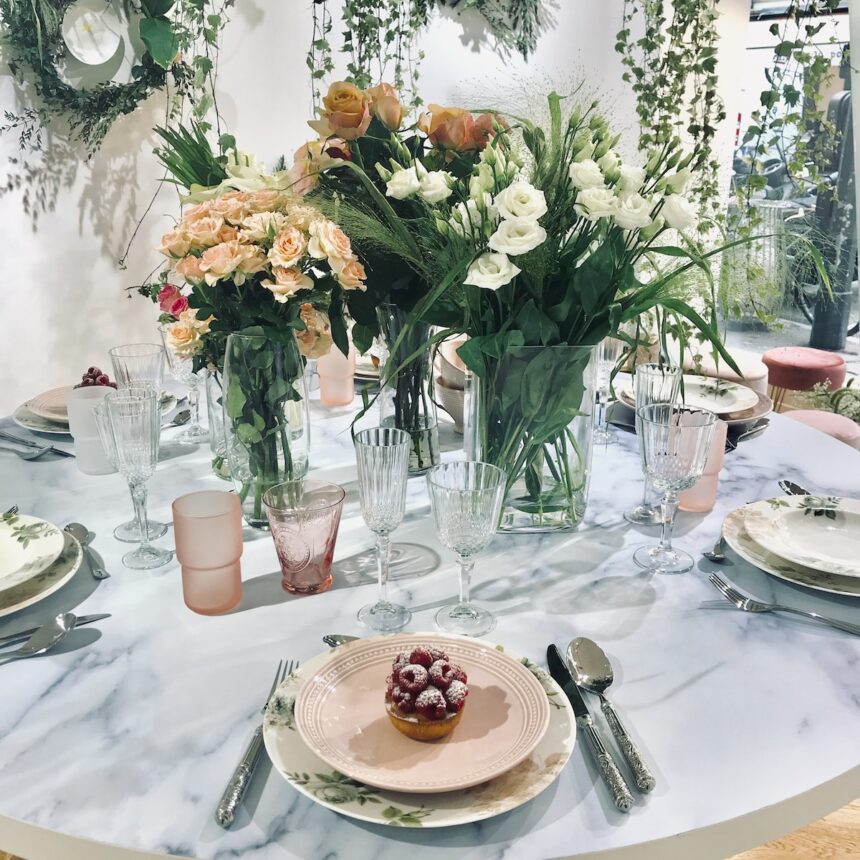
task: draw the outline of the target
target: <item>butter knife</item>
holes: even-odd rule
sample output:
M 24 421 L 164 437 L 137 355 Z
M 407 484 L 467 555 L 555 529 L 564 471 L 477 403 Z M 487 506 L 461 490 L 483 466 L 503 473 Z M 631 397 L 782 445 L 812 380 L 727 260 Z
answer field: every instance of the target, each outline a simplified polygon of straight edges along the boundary
M 7 440 L 26 447 L 37 448 L 46 448 L 51 452 L 62 456 L 74 458 L 75 454 L 48 444 L 41 443 L 11 434 L 0 429 L 0 438 Z
M 0 647 L 4 647 L 25 641 L 34 633 L 39 629 L 40 625 L 0 637 Z M 75 628 L 109 618 L 112 615 L 105 613 L 100 614 L 88 615 L 78 617 L 74 626 Z
M 606 748 L 595 727 L 585 702 L 568 669 L 563 657 L 555 645 L 550 645 L 547 650 L 547 661 L 551 677 L 560 685 L 571 704 L 575 715 L 577 725 L 584 737 L 605 782 L 611 793 L 615 807 L 621 812 L 628 813 L 634 804 L 633 796 L 627 784 L 611 754 Z

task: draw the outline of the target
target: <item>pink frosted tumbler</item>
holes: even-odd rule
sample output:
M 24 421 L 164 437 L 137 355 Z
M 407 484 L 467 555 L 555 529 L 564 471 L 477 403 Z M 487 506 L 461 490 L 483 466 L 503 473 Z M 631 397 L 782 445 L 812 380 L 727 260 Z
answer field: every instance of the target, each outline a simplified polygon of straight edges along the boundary
M 687 512 L 702 513 L 712 510 L 716 501 L 719 483 L 719 474 L 723 467 L 728 425 L 724 421 L 718 420 L 715 425 L 711 447 L 703 474 L 691 488 L 678 494 L 680 509 Z

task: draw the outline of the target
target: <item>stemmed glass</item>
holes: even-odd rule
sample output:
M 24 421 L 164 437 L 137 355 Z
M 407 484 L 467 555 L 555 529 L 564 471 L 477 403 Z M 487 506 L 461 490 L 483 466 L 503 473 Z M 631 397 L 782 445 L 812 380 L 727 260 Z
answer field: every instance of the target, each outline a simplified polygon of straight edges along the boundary
M 208 433 L 199 423 L 199 395 L 200 377 L 193 371 L 193 358 L 175 347 L 171 339 L 168 326 L 162 324 L 159 328 L 170 373 L 177 382 L 188 387 L 188 400 L 191 413 L 191 417 L 187 428 L 176 438 L 181 442 L 196 444 L 208 441 Z
M 651 363 L 637 365 L 634 370 L 635 424 L 640 446 L 640 455 L 643 451 L 643 447 L 639 416 L 639 410 L 646 406 L 656 403 L 674 403 L 678 396 L 682 374 L 681 367 L 667 367 L 660 364 Z M 628 522 L 639 525 L 660 525 L 662 518 L 660 506 L 650 502 L 653 495 L 646 472 L 641 503 L 623 514 Z
M 132 569 L 150 569 L 169 563 L 173 553 L 150 545 L 146 509 L 146 482 L 154 473 L 158 457 L 160 412 L 157 391 L 148 386 L 128 388 L 109 393 L 104 399 L 112 438 L 115 445 L 117 467 L 128 482 L 134 506 L 141 544 L 134 550 L 124 555 L 122 561 L 125 566 Z
M 135 386 L 145 385 L 150 386 L 155 390 L 156 394 L 160 394 L 163 375 L 164 353 L 164 347 L 158 344 L 140 343 L 142 344 L 130 344 L 113 347 L 109 351 L 117 385 L 120 389 Z
M 470 581 L 475 562 L 473 557 L 488 545 L 498 527 L 506 484 L 506 474 L 496 467 L 482 462 L 458 461 L 436 465 L 427 474 L 429 494 L 438 533 L 443 544 L 456 553 L 460 565 L 459 588 L 459 601 L 454 605 L 442 607 L 435 616 L 437 627 L 446 632 L 480 637 L 495 626 L 495 617 L 488 611 L 470 602 Z
M 710 450 L 717 417 L 709 411 L 678 406 L 670 403 L 659 403 L 638 409 L 644 469 L 654 488 L 662 493 L 662 532 L 659 545 L 651 547 L 640 547 L 634 554 L 634 560 L 641 566 L 658 573 L 681 573 L 693 568 L 693 559 L 688 553 L 672 548 L 671 541 L 673 523 L 678 504 L 678 492 L 692 487 L 703 473 Z
M 609 385 L 612 372 L 621 357 L 624 347 L 623 342 L 614 337 L 607 337 L 597 346 L 597 373 L 595 397 L 597 412 L 596 424 L 593 433 L 594 441 L 608 444 L 616 442 L 614 434 L 610 431 L 607 425 L 607 411 L 609 395 Z
M 387 587 L 390 558 L 390 535 L 402 521 L 404 515 L 411 437 L 403 430 L 379 427 L 361 431 L 355 437 L 360 501 L 362 514 L 366 524 L 376 535 L 376 545 L 379 589 L 378 600 L 361 608 L 357 616 L 360 621 L 375 630 L 386 632 L 402 629 L 411 619 L 411 612 L 404 607 L 390 602 L 387 597 Z

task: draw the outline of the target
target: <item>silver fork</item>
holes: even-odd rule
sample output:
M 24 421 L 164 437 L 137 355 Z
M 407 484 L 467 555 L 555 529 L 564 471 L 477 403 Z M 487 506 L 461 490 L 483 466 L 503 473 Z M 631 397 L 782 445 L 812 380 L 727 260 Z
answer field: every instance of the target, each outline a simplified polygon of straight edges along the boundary
M 228 828 L 233 824 L 238 806 L 252 778 L 259 760 L 262 747 L 262 733 L 263 729 L 262 721 L 255 731 L 238 766 L 235 770 L 222 796 L 215 813 L 215 821 L 223 828 Z M 284 679 L 298 669 L 299 665 L 298 661 L 287 660 L 279 662 L 271 688 L 261 709 L 261 714 L 264 714 L 271 696 Z
M 9 509 L 4 512 L 3 516 L 12 516 L 18 513 L 19 507 L 16 503 L 9 508 Z
M 726 598 L 730 602 L 743 611 L 757 613 L 778 611 L 792 613 L 815 620 L 847 633 L 860 636 L 860 626 L 836 620 L 813 612 L 775 603 L 766 603 L 745 595 L 714 573 L 709 576 L 711 582 Z

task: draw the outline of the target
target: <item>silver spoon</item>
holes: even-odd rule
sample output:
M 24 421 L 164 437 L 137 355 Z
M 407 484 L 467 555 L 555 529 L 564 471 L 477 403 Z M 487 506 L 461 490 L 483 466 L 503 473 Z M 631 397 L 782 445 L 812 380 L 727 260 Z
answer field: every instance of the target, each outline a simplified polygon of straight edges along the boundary
M 191 418 L 191 411 L 187 408 L 176 413 L 170 421 L 161 425 L 161 429 L 167 429 L 174 426 L 181 426 L 189 422 Z
M 20 458 L 24 460 L 34 460 L 41 457 L 50 450 L 49 446 L 34 448 L 23 451 L 20 450 L 11 446 L 0 445 L 0 450 L 7 451 L 15 454 Z
M 32 635 L 19 649 L 0 656 L 0 665 L 10 662 L 43 654 L 52 648 L 74 628 L 77 620 L 73 613 L 62 613 L 36 630 Z
M 103 569 L 97 562 L 93 553 L 89 546 L 91 540 L 90 533 L 86 526 L 80 523 L 74 522 L 68 524 L 64 527 L 64 531 L 68 533 L 79 542 L 88 560 L 90 569 L 93 577 L 98 580 L 103 580 L 109 578 L 110 574 Z
M 333 648 L 349 642 L 354 641 L 359 637 L 341 634 L 327 634 L 322 637 L 324 643 Z
M 722 550 L 723 544 L 723 538 L 721 535 L 714 545 L 713 549 L 702 553 L 705 558 L 717 564 L 725 564 L 728 560 Z
M 576 683 L 585 689 L 598 695 L 604 717 L 633 773 L 638 789 L 644 793 L 652 791 L 656 785 L 656 781 L 641 756 L 633 741 L 629 736 L 612 704 L 604 694 L 612 683 L 614 676 L 612 666 L 605 652 L 594 642 L 587 638 L 575 638 L 568 646 L 567 657 Z

